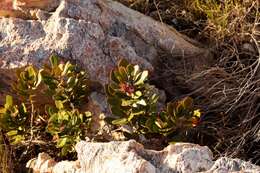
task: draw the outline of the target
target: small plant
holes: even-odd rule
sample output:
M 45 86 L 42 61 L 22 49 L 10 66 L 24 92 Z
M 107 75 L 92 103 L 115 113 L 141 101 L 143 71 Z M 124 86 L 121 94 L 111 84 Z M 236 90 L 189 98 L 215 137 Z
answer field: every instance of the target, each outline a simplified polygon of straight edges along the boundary
M 50 117 L 49 122 L 48 120 L 47 132 L 50 133 L 57 144 L 56 146 L 57 148 L 61 148 L 61 156 L 66 156 L 70 151 L 70 153 L 75 151 L 74 148 L 75 144 L 81 140 L 84 139 L 85 135 L 85 130 L 89 127 L 91 118 L 91 112 L 79 113 L 79 111 L 75 109 L 70 111 L 64 110 L 59 110 L 56 112 L 50 109 L 49 113 Z
M 159 128 L 159 132 L 167 136 L 177 131 L 184 131 L 190 128 L 197 126 L 199 123 L 201 113 L 198 109 L 196 110 L 194 109 L 193 100 L 189 97 L 187 97 L 183 99 L 178 101 L 168 103 L 166 109 L 158 114 L 155 123 Z
M 54 56 L 53 55 L 50 59 L 51 65 L 45 65 L 41 72 L 42 77 L 43 81 L 48 87 L 47 93 L 52 96 L 54 101 L 56 105 L 61 105 L 61 103 L 67 107 L 72 107 L 70 108 L 78 107 L 84 103 L 87 99 L 90 89 L 89 91 L 90 81 L 88 75 L 85 71 L 79 69 L 79 67 L 68 62 L 66 64 L 60 63 L 59 64 L 58 57 Z
M 7 95 L 9 96 L 6 96 L 6 102 L 4 106 L 5 107 L 0 110 L 1 117 L 0 115 L 0 128 L 5 131 L 11 142 L 14 144 L 18 143 L 24 140 L 28 134 L 28 133 L 30 126 L 29 116 L 30 114 L 27 110 L 24 103 L 22 103 L 19 107 L 18 105 L 14 105 L 12 96 Z
M 56 142 L 56 147 L 61 149 L 60 155 L 65 156 L 69 153 L 74 151 L 73 147 L 76 142 L 83 138 L 91 119 L 91 112 L 80 113 L 79 109 L 82 104 L 86 102 L 89 92 L 89 79 L 87 73 L 81 70 L 76 66 L 68 62 L 66 64 L 60 63 L 57 56 L 53 56 L 49 58 L 51 66 L 46 64 L 43 68 L 39 70 L 30 65 L 17 71 L 17 81 L 14 83 L 13 88 L 18 97 L 16 100 L 17 105 L 15 104 L 12 96 L 6 96 L 6 102 L 4 106 L 0 111 L 0 127 L 8 137 L 12 145 L 28 145 L 30 146 L 34 140 L 48 141 L 49 137 L 53 137 L 53 142 Z M 49 99 L 43 106 L 45 107 L 38 106 L 45 98 L 45 97 Z M 46 130 L 50 135 L 46 134 Z M 55 106 L 53 107 L 53 102 Z
M 194 109 L 193 102 L 191 98 L 187 97 L 182 100 L 168 103 L 166 109 L 163 111 L 158 111 L 157 107 L 159 95 L 155 87 L 148 84 L 148 71 L 141 71 L 138 65 L 134 65 L 130 64 L 125 60 L 121 60 L 116 68 L 112 71 L 110 76 L 111 82 L 106 87 L 106 92 L 111 110 L 116 119 L 112 121 L 112 124 L 118 125 L 122 125 L 127 124 L 132 127 L 134 127 L 134 132 L 146 134 L 147 133 L 155 133 L 167 136 L 179 130 L 184 131 L 198 124 L 200 115 L 200 111 Z
M 25 99 L 29 98 L 29 97 L 34 95 L 33 91 L 37 89 L 37 88 L 40 84 L 42 79 L 40 71 L 36 70 L 33 66 L 30 65 L 30 66 L 20 69 L 17 70 L 17 82 L 13 85 L 13 89 L 21 96 Z
M 115 125 L 121 125 L 128 124 L 132 127 L 137 131 L 144 131 L 145 124 L 149 117 L 151 113 L 155 112 L 157 105 L 158 95 L 155 91 L 155 88 L 147 83 L 148 71 L 140 71 L 139 66 L 130 64 L 125 60 L 121 60 L 118 64 L 117 68 L 112 71 L 110 76 L 111 82 L 110 84 L 106 85 L 106 92 L 109 104 L 113 115 L 117 116 L 117 118 L 111 122 Z

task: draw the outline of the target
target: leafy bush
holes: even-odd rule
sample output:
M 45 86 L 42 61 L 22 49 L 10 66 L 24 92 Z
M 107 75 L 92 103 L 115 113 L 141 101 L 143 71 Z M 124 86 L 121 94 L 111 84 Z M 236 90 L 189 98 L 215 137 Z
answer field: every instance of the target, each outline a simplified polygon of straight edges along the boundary
M 12 96 L 6 96 L 6 102 L 4 107 L 0 111 L 0 127 L 7 135 L 12 144 L 30 144 L 36 139 L 48 142 L 49 138 L 45 133 L 47 131 L 52 136 L 57 148 L 61 148 L 60 156 L 64 156 L 71 152 L 75 152 L 73 147 L 76 142 L 84 138 L 84 134 L 88 127 L 91 119 L 91 113 L 89 112 L 80 113 L 79 109 L 82 104 L 87 101 L 87 97 L 89 93 L 89 78 L 86 72 L 81 70 L 76 66 L 68 62 L 65 64 L 59 63 L 58 57 L 52 56 L 50 59 L 50 65 L 46 64 L 42 69 L 38 70 L 34 67 L 30 65 L 30 66 L 17 70 L 17 80 L 13 86 L 14 91 L 15 91 L 18 98 L 16 102 L 19 104 L 14 104 L 14 100 Z M 49 96 L 50 100 L 44 105 L 44 108 L 36 106 L 36 103 L 44 100 L 44 96 Z M 56 107 L 52 106 L 54 102 Z
M 55 101 L 56 106 L 62 105 L 60 104 L 62 103 L 66 107 L 75 108 L 73 107 L 78 107 L 87 101 L 87 97 L 89 93 L 90 80 L 89 79 L 88 74 L 84 71 L 79 69 L 79 67 L 68 62 L 66 64 L 60 63 L 59 65 L 58 59 L 55 55 L 50 58 L 51 64 L 51 66 L 47 65 L 44 66 L 41 73 L 43 82 L 48 86 L 48 88 L 47 93 L 52 96 L 53 96 L 53 100 Z
M 61 155 L 65 156 L 69 152 L 74 152 L 74 148 L 75 144 L 85 137 L 85 133 L 84 130 L 86 130 L 89 126 L 90 121 L 89 120 L 91 117 L 91 112 L 79 113 L 79 111 L 75 109 L 71 111 L 64 110 L 60 110 L 56 112 L 49 112 L 50 118 L 48 122 L 47 130 L 53 137 L 57 144 L 56 146 L 57 148 L 61 148 Z
M 179 130 L 183 131 L 197 125 L 199 121 L 200 115 L 200 111 L 194 109 L 193 102 L 191 98 L 187 97 L 182 100 L 168 103 L 166 109 L 162 111 L 158 111 L 158 101 L 159 95 L 155 87 L 148 84 L 148 71 L 141 71 L 138 65 L 134 65 L 130 64 L 125 60 L 121 60 L 118 65 L 111 73 L 110 78 L 111 82 L 106 86 L 107 99 L 111 109 L 112 114 L 116 116 L 115 120 L 112 121 L 112 124 L 118 125 L 122 125 L 127 124 L 131 127 L 133 127 L 134 133 L 156 133 L 161 134 L 167 136 Z
M 27 99 L 31 96 L 32 97 L 34 93 L 32 92 L 37 89 L 37 88 L 41 82 L 42 79 L 40 71 L 36 70 L 33 66 L 30 65 L 24 69 L 23 68 L 17 70 L 17 82 L 13 85 L 13 89 L 21 96 L 25 99 Z
M 199 109 L 194 110 L 193 100 L 189 97 L 187 97 L 183 99 L 178 101 L 168 103 L 166 109 L 158 114 L 155 124 L 159 127 L 159 132 L 162 133 L 167 136 L 172 134 L 176 132 L 177 132 L 181 133 L 177 135 L 181 135 L 182 132 L 185 132 L 186 130 L 196 126 L 199 124 L 201 114 Z
M 6 131 L 8 136 L 13 144 L 19 143 L 20 142 L 25 139 L 30 127 L 30 122 L 29 117 L 30 113 L 28 112 L 24 103 L 22 103 L 19 107 L 18 105 L 14 105 L 12 96 L 8 96 L 10 95 L 6 96 L 6 102 L 4 108 L 3 107 L 0 111 L 1 116 L 0 119 L 0 128 Z
M 116 68 L 112 71 L 110 76 L 111 82 L 110 84 L 106 85 L 106 91 L 109 105 L 110 103 L 111 112 L 118 117 L 112 121 L 113 124 L 118 125 L 130 124 L 131 127 L 136 128 L 133 130 L 143 132 L 145 131 L 144 127 L 146 122 L 153 112 L 157 111 L 156 110 L 158 95 L 154 90 L 155 88 L 147 83 L 148 71 L 140 71 L 139 66 L 130 64 L 125 60 L 121 60 Z
M 24 146 L 28 149 L 36 142 L 39 146 L 39 141 L 56 147 L 58 150 L 54 153 L 60 156 L 67 156 L 71 153 L 75 153 L 74 147 L 76 143 L 85 137 L 91 122 L 91 112 L 81 112 L 81 106 L 85 103 L 90 92 L 90 82 L 88 74 L 69 62 L 60 64 L 57 56 L 50 57 L 50 65 L 46 64 L 39 70 L 32 66 L 28 66 L 17 71 L 17 80 L 13 86 L 16 98 L 7 94 L 4 107 L 0 109 L 0 129 L 8 138 L 12 145 L 17 147 Z M 138 65 L 129 64 L 126 60 L 121 60 L 116 68 L 112 70 L 110 77 L 111 83 L 105 86 L 106 90 L 107 98 L 112 113 L 115 117 L 112 122 L 113 125 L 121 126 L 127 124 L 132 128 L 134 133 L 129 135 L 140 134 L 157 134 L 169 137 L 174 133 L 184 131 L 197 125 L 199 120 L 200 114 L 199 110 L 195 110 L 192 99 L 187 97 L 182 100 L 168 103 L 166 108 L 160 112 L 158 107 L 159 91 L 153 86 L 148 83 L 148 71 L 141 71 Z M 42 101 L 44 96 L 50 99 L 44 104 L 44 108 L 36 104 Z M 28 154 L 28 151 L 23 152 Z

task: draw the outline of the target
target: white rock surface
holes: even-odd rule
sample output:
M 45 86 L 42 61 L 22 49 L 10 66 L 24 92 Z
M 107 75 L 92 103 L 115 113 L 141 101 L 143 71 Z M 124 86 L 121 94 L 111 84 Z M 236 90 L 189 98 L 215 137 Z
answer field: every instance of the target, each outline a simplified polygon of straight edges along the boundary
M 220 158 L 216 161 L 213 161 L 212 152 L 205 146 L 200 146 L 195 144 L 185 143 L 180 143 L 172 144 L 160 151 L 150 150 L 145 149 L 142 145 L 133 140 L 128 141 L 121 141 L 105 143 L 97 143 L 82 141 L 77 144 L 76 148 L 78 156 L 78 160 L 74 162 L 63 161 L 57 163 L 46 154 L 44 153 L 39 154 L 38 159 L 33 159 L 27 163 L 27 167 L 31 167 L 35 173 L 69 173 L 67 172 L 76 173 L 193 173 L 197 172 L 206 173 L 260 173 L 260 167 L 257 166 L 239 159 L 233 159 L 225 157 Z
M 65 173 L 64 169 L 75 171 L 73 172 L 88 173 L 163 173 L 185 172 L 189 173 L 209 170 L 213 164 L 211 151 L 207 147 L 203 147 L 198 145 L 185 143 L 181 143 L 170 145 L 163 150 L 159 151 L 147 150 L 140 144 L 133 140 L 129 140 L 131 141 L 102 143 L 94 143 L 82 141 L 77 144 L 76 148 L 78 155 L 78 160 L 81 166 L 75 167 L 75 162 L 61 162 L 57 164 L 48 164 L 53 161 L 48 157 L 41 153 L 31 166 L 36 173 L 38 171 L 43 172 L 47 170 L 60 171 L 60 173 Z M 46 159 L 42 159 L 42 155 L 44 155 Z M 50 165 L 49 168 L 45 165 Z
M 29 168 L 33 168 L 33 172 L 38 173 L 80 173 L 80 169 L 79 171 L 80 166 L 78 161 L 67 161 L 55 162 L 48 154 L 44 153 L 40 153 L 37 158 L 32 159 L 29 161 L 27 163 L 26 167 Z
M 225 157 L 222 157 L 217 160 L 208 172 L 209 173 L 224 173 L 231 172 L 251 173 L 260 173 L 260 167 L 257 166 L 252 164 L 249 162 L 244 161 L 239 159 L 233 159 Z

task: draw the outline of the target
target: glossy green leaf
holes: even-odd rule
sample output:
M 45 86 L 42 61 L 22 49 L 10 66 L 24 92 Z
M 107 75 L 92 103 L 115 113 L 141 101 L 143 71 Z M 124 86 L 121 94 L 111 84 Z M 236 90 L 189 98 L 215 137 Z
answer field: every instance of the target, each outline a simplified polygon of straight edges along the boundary
M 16 130 L 12 130 L 6 133 L 8 134 L 6 135 L 10 136 L 14 136 L 18 134 L 18 131 Z
M 7 95 L 6 98 L 5 107 L 6 109 L 10 108 L 13 104 L 13 97 L 9 95 Z
M 135 97 L 136 95 L 138 99 L 140 97 L 142 96 L 142 92 L 140 91 L 136 91 L 135 93 Z
M 117 119 L 112 121 L 112 124 L 117 125 L 124 125 L 128 123 L 128 122 L 127 118 L 120 118 L 122 119 Z
M 140 69 L 138 65 L 135 65 L 134 68 L 133 76 L 136 76 L 139 71 L 139 69 Z
M 122 100 L 118 98 L 114 97 L 108 97 L 107 102 L 111 105 L 121 105 L 122 104 Z
M 61 110 L 62 109 L 64 108 L 63 102 L 59 100 L 56 100 L 55 103 L 56 107 Z
M 132 100 L 126 100 L 122 99 L 121 106 L 130 106 L 134 103 L 133 102 Z
M 114 77 L 115 77 L 118 82 L 119 80 L 119 83 L 123 83 L 124 81 L 124 79 L 119 72 L 120 71 L 114 71 L 113 74 L 114 72 Z
M 69 69 L 72 65 L 71 66 L 70 62 L 67 62 L 64 67 L 62 72 L 61 75 L 64 76 L 68 73 Z
M 110 108 L 113 115 L 121 117 L 126 115 L 125 110 L 124 110 L 119 107 L 121 105 L 111 105 L 111 107 Z
M 115 92 L 113 88 L 112 89 L 111 85 L 105 85 L 105 91 L 107 95 L 111 96 L 115 94 Z
M 90 111 L 86 111 L 88 112 L 85 112 L 85 116 L 88 118 L 89 118 L 93 115 L 92 114 Z
M 143 71 L 140 75 L 140 77 L 136 79 L 135 84 L 135 85 L 139 85 L 144 83 L 147 79 L 148 75 L 148 71 Z
M 26 70 L 28 74 L 29 79 L 34 79 L 36 77 L 36 73 L 33 67 L 34 66 L 28 66 L 26 69 Z
M 135 69 L 133 65 L 131 64 L 129 64 L 129 66 L 128 64 L 126 68 L 129 76 L 134 76 Z
M 125 67 L 120 67 L 119 66 L 118 71 L 122 80 L 125 81 L 128 79 L 128 75 Z
M 68 140 L 68 138 L 66 137 L 59 139 L 57 143 L 57 147 L 60 148 L 64 147 L 66 144 Z
M 42 81 L 42 77 L 41 72 L 44 70 L 42 69 L 38 72 L 37 76 L 37 80 L 35 84 L 34 89 L 35 89 L 39 86 Z
M 54 55 L 53 55 L 50 57 L 50 61 L 51 65 L 53 68 L 58 66 L 59 58 L 58 56 Z
M 147 105 L 146 101 L 143 99 L 140 100 L 136 102 L 136 103 L 140 105 L 145 106 Z

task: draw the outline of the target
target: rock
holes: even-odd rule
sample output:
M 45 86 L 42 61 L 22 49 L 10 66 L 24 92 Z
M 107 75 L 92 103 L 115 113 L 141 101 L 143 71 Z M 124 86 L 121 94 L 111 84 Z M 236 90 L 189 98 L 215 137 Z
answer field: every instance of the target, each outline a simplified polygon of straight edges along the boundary
M 29 168 L 30 168 L 34 171 L 32 172 L 43 173 L 79 173 L 80 164 L 76 161 L 67 161 L 55 162 L 48 154 L 44 153 L 40 153 L 37 158 L 33 159 L 32 158 L 29 162 L 28 160 L 26 167 Z
M 107 143 L 95 143 L 83 141 L 79 142 L 76 146 L 76 150 L 78 155 L 78 161 L 72 162 L 64 161 L 56 163 L 53 163 L 53 161 L 48 155 L 43 153 L 39 154 L 38 158 L 34 159 L 34 163 L 30 166 L 35 172 L 46 173 L 45 171 L 53 171 L 53 173 L 65 173 L 65 169 L 67 172 L 84 173 L 141 173 L 192 173 L 196 172 L 207 173 L 230 173 L 241 172 L 255 173 L 260 172 L 260 168 L 257 166 L 247 162 L 237 159 L 231 159 L 226 157 L 220 158 L 214 163 L 212 153 L 208 147 L 187 143 L 180 143 L 172 144 L 160 151 L 150 150 L 145 149 L 142 145 L 133 140 L 127 141 L 115 141 Z M 29 161 L 27 165 L 27 166 L 33 161 Z
M 13 0 L 13 8 L 16 9 L 36 9 L 34 8 L 41 9 L 47 11 L 51 11 L 57 8 L 57 7 L 60 2 L 60 0 L 43 0 L 45 1 L 41 0 Z
M 41 172 L 50 172 L 53 167 L 56 163 L 55 162 L 48 154 L 44 153 L 40 153 L 37 158 L 33 159 L 31 159 L 31 160 L 27 162 L 26 167 L 29 168 L 33 167 L 35 171 L 38 170 Z
M 170 145 L 165 149 L 164 150 L 168 151 L 167 155 L 163 160 L 162 164 L 163 163 L 167 165 L 167 167 L 163 166 L 159 172 L 166 173 L 174 170 L 176 172 L 199 172 L 207 170 L 211 167 L 213 163 L 212 158 L 213 160 L 213 155 L 210 150 L 206 147 L 202 147 L 198 145 L 185 143 L 178 143 L 174 145 Z
M 77 149 L 79 161 L 82 166 L 81 168 L 81 172 L 92 173 L 100 172 L 107 173 L 114 172 L 112 173 L 129 172 L 127 173 L 134 172 L 138 172 L 138 171 L 146 173 L 155 173 L 155 169 L 153 165 L 149 162 L 138 155 L 137 151 L 143 147 L 141 145 L 131 141 L 128 142 L 122 142 L 100 143 L 88 143 L 82 142 L 77 145 Z
M 53 1 L 25 0 L 16 0 L 13 6 L 16 13 L 24 13 L 24 11 L 34 9 L 33 20 L 24 20 L 24 16 L 14 16 L 23 19 L 7 18 L 0 18 L 0 53 L 2 68 L 13 68 L 23 66 L 29 63 L 39 65 L 53 53 L 59 54 L 61 57 L 70 58 L 90 71 L 92 79 L 97 80 L 103 83 L 108 82 L 108 74 L 118 60 L 122 58 L 127 58 L 130 62 L 139 64 L 152 72 L 161 51 L 177 56 L 181 55 L 189 60 L 193 59 L 200 62 L 201 67 L 205 65 L 203 58 L 208 60 L 210 58 L 201 56 L 209 51 L 195 46 L 184 37 L 171 28 L 137 12 L 130 9 L 116 2 L 108 0 L 64 0 L 60 2 L 57 0 Z M 183 59 L 175 60 L 183 62 Z M 53 10 L 52 13 L 47 11 Z
M 239 159 L 233 159 L 225 157 L 220 157 L 222 158 L 217 159 L 212 167 L 208 172 L 209 173 L 221 173 L 232 172 L 236 172 L 255 173 L 260 172 L 260 167 L 257 166 L 252 164 L 249 162 L 244 161 Z
M 123 173 L 163 173 L 186 172 L 196 172 L 206 170 L 208 170 L 213 164 L 211 151 L 207 147 L 203 147 L 194 144 L 182 143 L 170 145 L 163 150 L 159 151 L 149 150 L 144 149 L 142 145 L 132 140 L 128 141 L 120 142 L 98 143 L 94 143 L 82 141 L 77 144 L 76 148 L 78 155 L 78 160 L 80 164 L 76 171 L 83 173 Z M 50 170 L 48 169 L 39 167 L 38 165 L 45 165 L 43 164 L 49 160 L 38 163 L 34 163 L 38 166 L 31 166 L 35 171 L 44 170 Z M 56 168 L 57 164 L 51 165 L 52 169 Z M 71 168 L 72 161 L 66 166 Z

